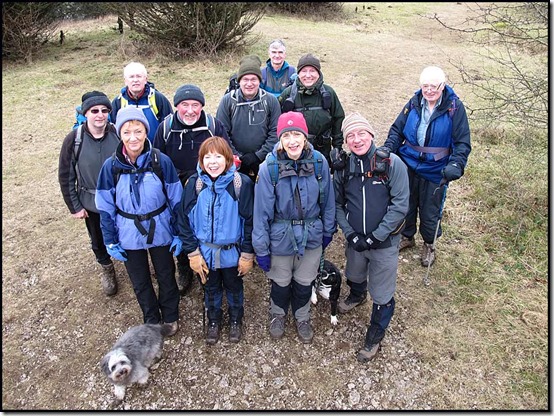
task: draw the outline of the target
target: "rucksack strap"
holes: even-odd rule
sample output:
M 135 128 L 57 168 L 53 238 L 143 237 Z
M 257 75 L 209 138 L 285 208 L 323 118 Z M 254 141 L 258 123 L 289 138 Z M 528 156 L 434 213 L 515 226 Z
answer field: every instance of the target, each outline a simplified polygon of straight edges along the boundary
M 215 258 L 215 269 L 220 269 L 221 267 L 221 263 L 220 258 L 221 250 L 229 250 L 236 247 L 238 250 L 239 246 L 239 242 L 223 245 L 219 245 L 204 241 L 200 241 L 201 244 L 206 245 L 206 246 L 216 250 L 214 258 Z
M 164 212 L 168 205 L 165 202 L 161 207 L 149 213 L 145 214 L 131 214 L 123 211 L 116 207 L 116 212 L 120 215 L 126 218 L 134 220 L 134 224 L 135 226 L 143 236 L 147 236 L 147 244 L 152 244 L 156 227 L 156 223 L 154 217 Z M 142 226 L 141 221 L 146 221 L 150 219 L 149 229 L 148 231 Z
M 210 114 L 206 114 L 206 125 L 190 129 L 174 130 L 172 128 L 173 114 L 168 114 L 170 115 L 166 116 L 163 122 L 163 137 L 166 144 L 171 133 L 180 133 L 185 134 L 189 132 L 206 131 L 210 133 L 211 137 L 215 136 L 215 121 L 214 117 Z M 181 147 L 178 148 L 181 150 Z
M 448 147 L 428 147 L 416 146 L 412 144 L 406 140 L 405 143 L 407 146 L 422 154 L 432 154 L 435 161 L 437 161 L 447 156 L 451 153 L 451 149 Z
M 235 195 L 235 200 L 239 200 L 241 188 L 242 186 L 242 178 L 239 173 L 240 172 L 236 171 L 234 172 L 233 183 Z M 195 187 L 196 195 L 198 195 L 205 186 L 206 186 L 202 180 L 200 176 L 198 176 L 195 183 Z

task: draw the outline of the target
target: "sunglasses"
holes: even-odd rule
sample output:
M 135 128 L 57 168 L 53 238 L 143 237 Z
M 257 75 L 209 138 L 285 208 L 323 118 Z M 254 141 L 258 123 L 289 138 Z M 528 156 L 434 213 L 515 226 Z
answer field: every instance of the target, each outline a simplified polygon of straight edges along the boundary
M 97 114 L 101 111 L 104 114 L 106 114 L 110 112 L 110 110 L 106 108 L 100 110 L 98 109 L 92 109 L 89 111 L 93 114 Z

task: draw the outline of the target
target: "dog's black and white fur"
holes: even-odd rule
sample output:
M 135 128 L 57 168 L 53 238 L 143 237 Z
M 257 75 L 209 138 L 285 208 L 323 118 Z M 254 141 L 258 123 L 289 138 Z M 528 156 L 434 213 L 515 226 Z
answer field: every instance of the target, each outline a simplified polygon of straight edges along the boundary
M 112 348 L 102 359 L 100 364 L 103 371 L 114 386 L 114 391 L 115 395 L 118 400 L 123 400 L 125 396 L 126 387 L 136 382 L 140 384 L 146 384 L 149 376 L 149 369 L 156 359 L 162 358 L 163 338 L 171 332 L 170 325 L 146 324 L 137 326 L 132 327 L 119 338 Z
M 311 302 L 315 305 L 317 302 L 317 296 L 318 294 L 325 299 L 330 300 L 331 310 L 331 324 L 335 326 L 338 322 L 337 315 L 337 307 L 340 294 L 342 276 L 339 269 L 331 262 L 325 259 L 324 263 L 323 270 L 319 272 L 312 286 L 312 291 Z

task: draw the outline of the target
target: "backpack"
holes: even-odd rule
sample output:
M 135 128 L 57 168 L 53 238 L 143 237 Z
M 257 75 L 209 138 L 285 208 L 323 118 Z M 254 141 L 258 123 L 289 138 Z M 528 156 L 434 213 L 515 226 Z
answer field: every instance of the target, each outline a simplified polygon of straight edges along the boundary
M 237 202 L 239 200 L 242 183 L 242 177 L 241 177 L 239 172 L 235 170 L 234 175 L 233 183 L 234 187 L 234 198 Z M 200 176 L 198 176 L 196 180 L 195 187 L 197 197 L 201 190 L 208 186 L 202 181 L 202 180 Z
M 238 103 L 238 99 L 237 95 L 236 90 L 232 91 L 230 96 L 231 100 L 231 111 L 230 120 L 232 120 L 236 112 L 237 106 L 240 106 L 256 104 L 258 101 L 262 103 L 266 112 L 268 112 L 267 104 L 266 100 L 262 100 L 265 95 L 268 94 L 266 91 L 260 88 L 259 91 L 259 99 L 256 101 L 250 101 Z
M 76 129 L 81 125 L 87 120 L 82 111 L 81 105 L 75 107 L 75 118 L 76 120 L 73 126 L 73 129 Z M 108 122 L 112 123 L 111 117 L 111 113 L 112 112 L 108 113 Z
M 224 94 L 224 95 L 232 91 L 234 91 L 240 87 L 237 77 L 237 73 L 233 73 L 229 78 L 229 84 Z
M 319 195 L 318 200 L 320 207 L 320 216 L 323 211 L 323 206 L 325 199 L 322 177 L 323 162 L 324 156 L 318 151 L 314 149 L 313 152 L 313 158 L 309 159 L 302 159 L 295 161 L 298 163 L 314 163 L 314 173 L 319 185 Z M 288 160 L 278 160 L 272 152 L 269 152 L 266 156 L 266 160 L 272 184 L 275 188 L 279 178 L 279 164 L 285 164 L 291 162 Z
M 390 182 L 389 173 L 391 160 L 390 155 L 390 149 L 383 146 L 376 149 L 373 157 L 370 162 L 370 166 L 371 170 L 367 172 L 354 172 L 350 170 L 350 158 L 346 159 L 348 166 L 341 169 L 343 177 L 346 177 L 346 183 L 352 178 L 358 176 L 362 176 L 367 178 L 378 177 L 390 190 Z M 347 169 L 349 173 L 346 173 Z
M 149 86 L 148 103 L 154 115 L 156 118 L 159 112 L 157 105 L 156 106 L 155 91 L 156 91 L 153 84 L 150 83 Z M 120 93 L 118 97 L 116 98 L 120 100 L 120 109 L 126 107 L 128 104 L 128 100 L 124 98 L 122 94 Z
M 288 68 L 288 77 L 289 81 L 286 87 L 285 88 L 293 84 L 296 79 L 297 75 L 295 68 L 289 65 Z M 267 83 L 267 66 L 264 66 L 261 70 L 262 76 L 262 80 L 260 84 L 265 86 Z
M 206 126 L 197 127 L 192 129 L 184 129 L 180 131 L 187 133 L 190 131 L 194 132 L 206 130 L 210 133 L 212 137 L 215 136 L 215 122 L 214 117 L 210 114 L 206 114 Z M 170 133 L 172 132 L 172 128 L 173 114 L 169 114 L 163 121 L 163 138 L 166 143 L 169 138 Z
M 282 105 L 282 111 L 283 113 L 291 111 L 295 111 L 299 112 L 304 111 L 308 111 L 324 109 L 330 112 L 331 106 L 331 96 L 330 92 L 326 90 L 323 83 L 321 85 L 319 89 L 320 94 L 322 98 L 322 106 L 306 107 L 295 107 L 295 100 L 298 90 L 297 82 L 293 82 L 291 86 L 291 90 L 289 96 Z

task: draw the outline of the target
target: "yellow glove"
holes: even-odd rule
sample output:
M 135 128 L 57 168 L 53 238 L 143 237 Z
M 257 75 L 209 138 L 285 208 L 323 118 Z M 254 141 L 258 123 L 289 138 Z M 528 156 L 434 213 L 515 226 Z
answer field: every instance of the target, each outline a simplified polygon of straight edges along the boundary
M 202 284 L 206 283 L 209 270 L 205 261 L 198 248 L 196 250 L 188 255 L 189 260 L 191 269 L 199 275 L 201 279 Z
M 238 262 L 238 276 L 242 276 L 246 274 L 251 270 L 253 266 L 254 254 L 252 253 L 241 253 L 241 255 Z

